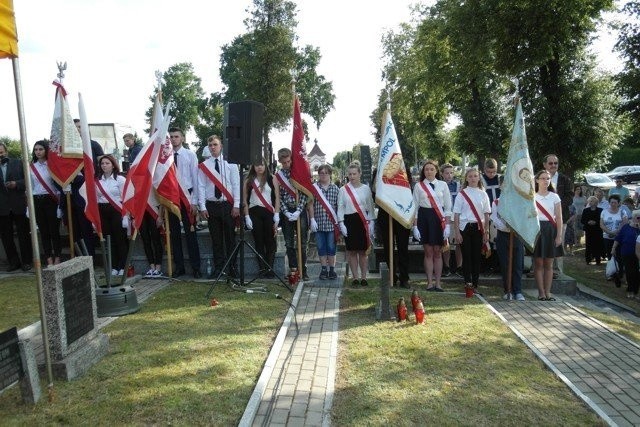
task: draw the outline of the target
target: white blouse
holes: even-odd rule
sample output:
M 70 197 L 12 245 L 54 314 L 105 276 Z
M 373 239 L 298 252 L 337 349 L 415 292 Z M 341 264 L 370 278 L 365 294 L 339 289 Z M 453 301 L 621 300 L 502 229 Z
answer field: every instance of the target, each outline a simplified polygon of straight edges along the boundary
M 372 195 L 370 188 L 365 184 L 361 184 L 358 188 L 354 187 L 350 184 L 347 184 L 340 188 L 338 196 L 338 213 L 337 211 L 338 221 L 343 221 L 345 215 L 353 214 L 357 212 L 352 202 L 351 198 L 346 191 L 346 186 L 349 186 L 366 219 L 371 220 L 375 218 L 374 213 L 374 209 Z
M 100 183 L 105 192 L 117 203 L 121 203 L 122 201 L 123 188 L 126 180 L 123 176 L 118 175 L 117 177 L 112 176 L 106 179 L 102 176 L 99 180 Z M 97 199 L 98 203 L 110 203 L 108 199 L 104 196 L 101 190 L 96 186 Z
M 553 219 L 556 220 L 555 215 L 555 205 L 560 204 L 561 200 L 559 196 L 554 192 L 549 192 L 546 196 L 542 196 L 537 193 L 535 195 L 535 201 L 541 204 Z M 536 205 L 536 209 L 538 213 L 538 221 L 549 221 L 546 215 L 540 211 L 540 210 Z
M 451 218 L 451 211 L 452 207 L 451 196 L 448 186 L 445 181 L 435 180 L 431 182 L 434 186 L 433 192 L 435 196 L 435 200 L 444 216 Z M 414 186 L 413 197 L 417 207 L 432 208 L 429 198 L 421 184 L 418 184 Z M 426 178 L 422 181 L 425 186 L 429 186 L 430 183 Z
M 453 208 L 453 214 L 459 214 L 459 228 L 462 232 L 468 223 L 478 223 L 477 219 L 462 193 L 465 192 L 474 205 L 481 221 L 485 220 L 483 215 L 491 213 L 491 208 L 488 195 L 484 190 L 474 187 L 467 187 L 461 190 L 456 198 Z
M 250 186 L 251 190 L 249 201 L 249 207 L 257 206 L 266 207 L 260 199 L 256 193 L 256 189 L 255 189 Z M 271 195 L 272 191 L 270 186 L 265 182 L 264 188 L 261 192 L 263 197 L 267 202 L 271 203 Z M 258 190 L 260 190 L 260 182 L 257 178 L 253 180 Z
M 42 162 L 36 161 L 33 165 L 40 175 L 43 180 L 53 192 L 55 194 L 58 192 L 54 184 L 49 171 L 46 161 Z M 46 195 L 50 194 L 33 172 L 30 167 L 31 180 L 32 186 L 32 191 L 33 195 Z

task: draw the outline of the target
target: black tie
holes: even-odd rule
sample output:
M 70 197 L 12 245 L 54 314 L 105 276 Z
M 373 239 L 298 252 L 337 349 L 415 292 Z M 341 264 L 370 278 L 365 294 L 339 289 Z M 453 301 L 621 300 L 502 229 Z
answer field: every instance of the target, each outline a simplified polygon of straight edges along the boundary
M 215 197 L 218 201 L 221 198 L 222 194 L 220 190 L 216 185 L 215 188 Z M 219 161 L 216 157 L 215 162 L 215 168 L 216 172 L 220 173 Z
M 174 152 L 174 164 L 177 169 L 178 157 L 178 153 L 176 152 Z
M 433 182 L 432 184 L 430 181 L 429 185 L 430 183 L 431 188 L 435 190 L 435 186 Z

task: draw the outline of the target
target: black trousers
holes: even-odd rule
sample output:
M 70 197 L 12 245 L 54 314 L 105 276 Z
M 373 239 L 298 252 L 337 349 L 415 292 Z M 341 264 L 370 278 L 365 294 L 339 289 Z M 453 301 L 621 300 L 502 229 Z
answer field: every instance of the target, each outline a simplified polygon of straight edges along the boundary
M 19 266 L 25 264 L 31 264 L 33 260 L 29 224 L 25 214 L 16 214 L 11 212 L 7 215 L 0 215 L 0 235 L 9 265 L 14 266 Z M 14 240 L 14 226 L 17 233 L 21 256 L 19 256 Z
M 42 255 L 47 258 L 52 257 L 61 257 L 61 251 L 60 220 L 57 216 L 57 201 L 48 195 L 34 195 L 33 199 L 36 217 L 36 221 L 40 234 L 43 250 Z
M 112 268 L 117 270 L 124 269 L 128 249 L 126 231 L 122 226 L 122 215 L 109 203 L 100 203 L 98 204 L 102 228 L 103 236 L 110 236 L 111 254 L 111 262 Z
M 209 216 L 208 221 L 208 226 L 212 241 L 213 255 L 213 263 L 215 270 L 221 271 L 235 245 L 235 220 L 231 215 L 232 206 L 228 201 L 220 202 L 206 201 L 206 208 Z M 234 256 L 229 265 L 231 270 L 235 270 L 236 257 Z
M 402 226 L 397 220 L 393 219 L 393 242 L 397 250 L 394 253 L 394 279 L 403 282 L 409 280 L 409 271 L 408 267 L 409 257 L 408 247 L 410 235 L 410 230 Z M 378 235 L 382 239 L 383 249 L 383 258 L 389 267 L 390 264 L 388 257 L 390 247 L 389 236 L 389 216 L 387 212 L 380 208 L 376 222 L 378 229 Z
M 255 247 L 257 251 L 265 260 L 272 269 L 277 246 L 273 226 L 273 213 L 261 206 L 254 206 L 249 209 L 249 213 L 253 226 L 252 234 L 254 239 Z M 261 264 L 260 267 L 266 267 Z
M 627 284 L 628 288 L 627 291 L 637 295 L 640 287 L 640 282 L 639 263 L 638 259 L 634 253 L 629 255 L 624 255 L 621 257 L 623 262 L 625 271 Z
M 169 220 L 171 237 L 172 255 L 174 259 L 175 270 L 184 270 L 184 257 L 182 247 L 182 230 L 184 230 L 190 262 L 193 271 L 200 271 L 200 253 L 196 235 L 195 226 L 192 231 L 192 225 L 189 218 L 191 214 L 187 212 L 185 206 L 181 203 L 180 209 L 182 221 L 175 215 L 169 212 Z
M 147 212 L 145 212 L 140 229 L 140 234 L 143 244 L 144 251 L 149 264 L 156 264 L 161 265 L 162 263 L 164 249 L 163 248 L 162 238 L 159 230 L 156 224 L 156 220 Z
M 460 245 L 462 250 L 463 258 L 463 271 L 465 283 L 471 283 L 477 287 L 479 279 L 481 253 L 483 236 L 476 223 L 468 223 L 462 232 L 463 243 Z

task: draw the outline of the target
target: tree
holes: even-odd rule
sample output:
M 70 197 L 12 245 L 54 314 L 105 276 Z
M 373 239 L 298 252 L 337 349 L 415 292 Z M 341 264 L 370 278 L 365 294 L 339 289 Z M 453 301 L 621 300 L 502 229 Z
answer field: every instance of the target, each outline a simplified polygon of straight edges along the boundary
M 7 148 L 7 153 L 9 157 L 13 158 L 22 159 L 22 154 L 21 141 L 13 139 L 7 136 L 0 136 L 0 143 L 5 144 Z
M 332 90 L 332 84 L 315 71 L 320 59 L 319 49 L 308 46 L 300 49 L 295 46 L 296 36 L 295 3 L 284 0 L 254 0 L 250 15 L 245 21 L 247 32 L 237 37 L 229 44 L 222 47 L 220 73 L 221 79 L 225 85 L 224 102 L 231 102 L 249 99 L 260 102 L 265 105 L 264 126 L 264 154 L 267 159 L 272 158 L 272 149 L 269 137 L 271 129 L 283 130 L 292 116 L 291 71 L 296 76 L 299 82 L 295 89 L 300 95 L 305 113 L 312 116 L 318 128 L 333 105 L 334 97 Z
M 623 69 L 616 77 L 617 81 L 616 88 L 619 94 L 622 98 L 621 110 L 631 116 L 631 126 L 627 138 L 628 145 L 636 146 L 640 145 L 640 25 L 638 20 L 640 17 L 640 1 L 628 1 L 622 9 L 630 19 L 620 26 L 619 37 L 614 49 L 619 53 L 624 60 L 624 65 Z
M 164 104 L 170 101 L 174 104 L 170 112 L 172 119 L 171 126 L 181 128 L 186 134 L 193 127 L 200 123 L 200 113 L 204 101 L 204 92 L 201 86 L 201 79 L 195 74 L 191 63 L 179 63 L 170 67 L 162 76 L 163 83 L 162 88 L 162 95 Z M 147 123 L 151 124 L 151 119 L 153 112 L 153 104 L 155 100 L 155 93 L 149 97 L 152 104 L 146 113 Z
M 202 150 L 207 146 L 207 138 L 212 135 L 217 135 L 221 137 L 224 135 L 223 121 L 224 110 L 221 93 L 211 93 L 209 97 L 202 99 L 198 104 L 198 108 L 200 120 L 194 127 L 199 143 L 196 153 L 201 157 Z

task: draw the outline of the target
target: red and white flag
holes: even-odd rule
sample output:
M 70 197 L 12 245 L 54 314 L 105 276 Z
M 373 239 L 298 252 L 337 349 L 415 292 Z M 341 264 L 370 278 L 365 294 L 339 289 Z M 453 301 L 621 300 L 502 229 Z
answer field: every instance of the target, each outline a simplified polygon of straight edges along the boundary
M 79 98 L 79 115 L 81 127 L 81 134 L 83 149 L 83 153 L 84 175 L 85 181 L 79 190 L 80 195 L 84 198 L 85 202 L 84 212 L 86 217 L 93 225 L 99 237 L 102 238 L 101 220 L 100 218 L 97 199 L 95 179 L 95 174 L 90 136 L 87 118 L 81 94 L 78 94 Z
M 153 178 L 159 156 L 160 149 L 169 127 L 170 117 L 167 110 L 162 121 L 135 159 L 128 172 L 123 192 L 123 212 L 131 215 L 134 227 L 139 230 L 145 211 L 147 207 L 147 203 L 143 202 L 148 200 L 152 188 Z
M 53 85 L 56 86 L 55 101 L 55 105 L 52 123 L 50 139 L 50 148 L 47 161 L 48 168 L 53 179 L 63 188 L 69 184 L 83 167 L 83 143 L 71 116 L 66 98 L 66 90 L 60 82 L 54 80 Z
M 310 167 L 308 162 L 304 139 L 304 131 L 302 123 L 301 113 L 299 99 L 295 94 L 294 101 L 293 128 L 293 132 L 291 148 L 292 155 L 291 174 L 291 181 L 294 186 L 312 199 L 317 197 L 315 188 L 312 181 Z
M 156 203 L 152 206 L 157 206 L 158 202 L 164 206 L 171 212 L 180 218 L 180 186 L 178 182 L 175 165 L 174 166 L 173 148 L 169 138 L 165 133 L 164 137 L 161 142 L 161 146 L 153 179 L 153 186 L 156 192 L 150 192 L 149 203 L 152 203 L 152 197 Z M 154 107 L 154 113 L 152 127 L 153 131 L 156 131 L 159 125 L 163 120 L 162 108 L 160 103 L 159 96 L 156 96 Z M 155 141 L 159 141 L 163 135 L 159 135 L 159 138 Z

